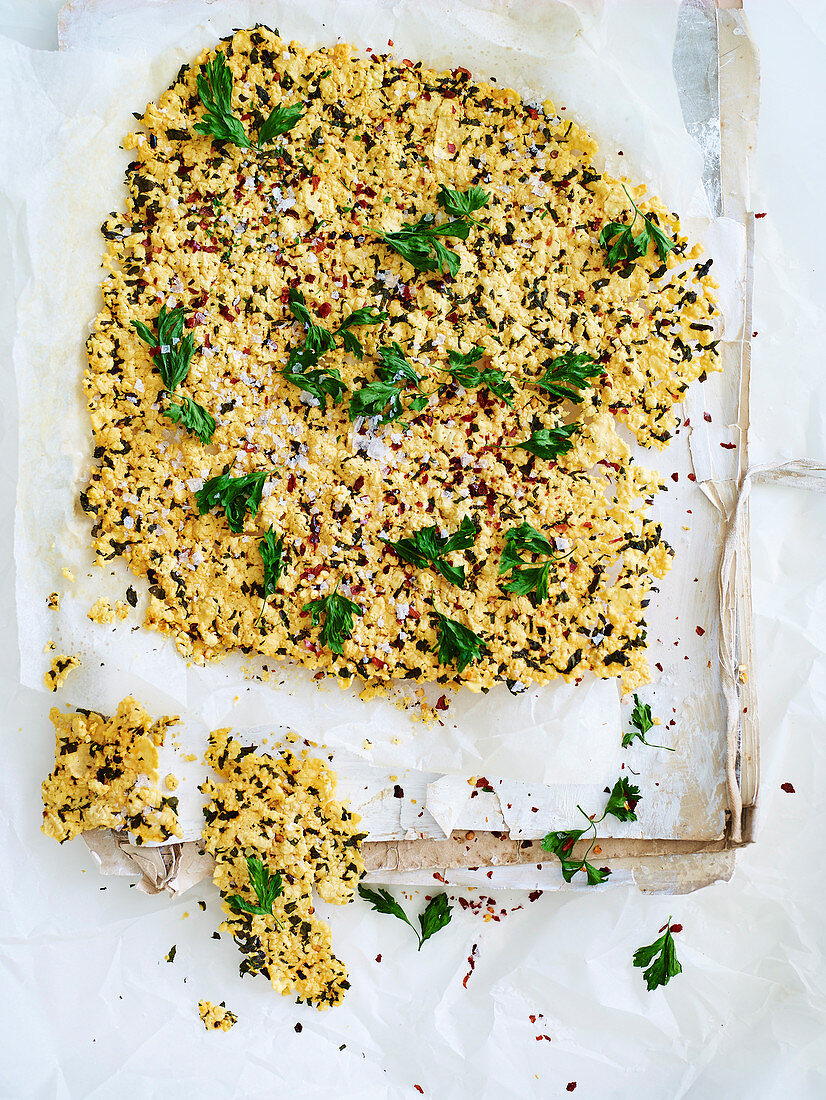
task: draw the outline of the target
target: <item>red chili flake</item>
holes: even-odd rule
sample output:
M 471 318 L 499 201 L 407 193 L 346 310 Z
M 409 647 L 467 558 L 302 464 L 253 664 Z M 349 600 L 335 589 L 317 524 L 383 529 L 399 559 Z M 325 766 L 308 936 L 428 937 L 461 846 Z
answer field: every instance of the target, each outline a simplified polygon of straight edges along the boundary
M 413 67 L 413 62 L 407 58 L 403 59 L 402 64 L 406 66 L 407 67 Z
M 796 793 L 794 786 L 789 782 L 785 782 L 781 784 L 781 789 L 786 793 Z
M 754 214 L 756 219 L 761 219 L 767 216 L 767 212 L 762 212 Z
M 675 483 L 678 482 L 679 478 L 679 473 L 675 472 L 671 474 L 671 478 Z
M 450 154 L 454 154 L 456 151 L 456 145 L 452 142 L 447 142 L 447 148 Z
M 320 177 L 314 174 L 311 178 L 311 187 L 314 192 L 318 188 L 320 181 Z
M 720 446 L 724 449 L 735 449 L 736 445 L 735 443 L 721 443 Z
M 464 988 L 466 989 L 469 980 L 475 968 L 476 960 L 478 957 L 478 945 L 473 943 L 469 956 L 466 958 L 469 965 L 469 969 L 462 982 Z
M 543 895 L 543 890 L 536 890 L 529 893 L 528 898 L 530 902 L 534 902 Z
M 229 308 L 225 306 L 222 306 L 219 308 L 219 312 L 222 317 L 231 322 L 235 321 L 235 317 L 232 313 Z
M 670 931 L 675 934 L 682 932 L 683 928 L 682 924 L 676 923 L 670 925 Z
M 291 474 L 288 479 L 287 486 L 287 491 L 290 493 L 294 492 L 297 483 L 295 475 Z
M 388 39 L 387 42 L 388 46 L 393 47 L 394 45 L 394 43 L 392 39 Z
M 299 1022 L 295 1024 L 294 1029 L 296 1033 L 301 1033 L 303 1029 L 303 1025 Z
M 382 960 L 382 955 L 380 952 L 376 957 L 375 961 L 379 964 Z
M 696 626 L 695 629 L 698 636 L 703 636 L 705 633 L 705 629 L 699 626 Z
M 706 412 L 704 412 L 703 416 L 705 421 L 709 423 L 713 422 L 712 421 L 712 418 L 710 414 Z
M 404 797 L 404 793 L 403 789 L 400 785 L 396 784 L 394 787 L 394 798 L 400 799 Z
M 663 667 L 661 663 L 657 662 L 656 661 L 655 666 L 659 672 L 663 673 Z
M 571 1092 L 575 1091 L 577 1085 L 577 1081 L 571 1081 L 566 1086 L 566 1091 Z
M 537 109 L 532 108 L 528 108 L 527 111 L 528 114 L 531 119 L 536 120 L 538 117 L 538 113 Z
M 332 310 L 332 305 L 328 302 L 323 302 L 317 309 L 318 316 L 323 319 L 329 316 Z
M 364 477 L 360 474 L 356 479 L 353 485 L 353 491 L 356 493 L 360 492 L 364 484 Z
M 428 102 L 432 99 L 430 92 L 426 91 L 425 91 L 423 95 L 424 100 Z
M 415 1083 L 414 1088 L 421 1094 L 425 1093 L 424 1092 L 424 1091 L 420 1085 L 416 1084 Z
M 695 482 L 696 482 L 696 475 L 693 473 L 689 473 L 687 476 L 690 481 Z

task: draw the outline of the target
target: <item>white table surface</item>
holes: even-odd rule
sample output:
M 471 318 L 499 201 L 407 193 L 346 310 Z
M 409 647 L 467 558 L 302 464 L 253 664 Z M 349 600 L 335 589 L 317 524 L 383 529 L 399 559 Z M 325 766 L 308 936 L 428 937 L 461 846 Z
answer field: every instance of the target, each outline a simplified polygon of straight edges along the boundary
M 352 973 L 373 976 L 352 992 L 352 1008 L 320 1014 L 268 993 L 262 982 L 239 982 L 232 950 L 217 951 L 210 938 L 219 911 L 215 893 L 205 885 L 178 900 L 140 895 L 125 880 L 101 879 L 81 842 L 60 848 L 40 835 L 30 795 L 50 766 L 49 698 L 17 687 L 12 555 L 13 488 L 16 471 L 15 410 L 7 333 L 0 333 L 6 382 L 0 409 L 0 538 L 4 547 L 0 612 L 7 657 L 0 672 L 6 768 L 0 780 L 5 812 L 15 821 L 0 849 L 0 1098 L 307 1097 L 402 1097 L 469 1098 L 563 1096 L 575 1080 L 575 1097 L 817 1099 L 826 1096 L 826 901 L 820 833 L 826 823 L 826 570 L 826 497 L 776 488 L 755 490 L 752 507 L 754 599 L 762 747 L 761 824 L 758 843 L 739 854 L 734 879 L 686 897 L 647 897 L 630 888 L 592 894 L 549 893 L 495 924 L 456 909 L 450 927 L 416 956 L 401 924 L 371 916 L 374 952 L 350 960 Z M 826 283 L 823 182 L 826 166 L 822 113 L 826 95 L 826 4 L 821 0 L 746 0 L 761 57 L 763 92 L 753 209 L 769 213 L 758 224 L 751 456 L 753 463 L 792 457 L 826 458 L 822 288 Z M 670 913 L 685 927 L 677 939 L 684 972 L 665 989 L 648 995 L 629 959 L 635 948 L 652 940 Z M 39 49 L 55 49 L 57 0 L 0 0 L 0 33 Z M 198 998 L 225 999 L 242 1017 L 232 1033 L 207 1035 L 194 1013 Z M 362 906 L 333 913 L 334 938 L 346 956 L 347 931 L 366 919 Z M 480 961 L 464 989 L 465 959 L 475 942 Z M 25 874 L 8 879 L 22 849 L 30 852 Z M 499 907 L 517 906 L 525 897 L 501 894 Z M 174 966 L 163 960 L 172 943 L 179 944 Z M 411 1044 L 406 1037 L 414 1023 L 420 1038 Z

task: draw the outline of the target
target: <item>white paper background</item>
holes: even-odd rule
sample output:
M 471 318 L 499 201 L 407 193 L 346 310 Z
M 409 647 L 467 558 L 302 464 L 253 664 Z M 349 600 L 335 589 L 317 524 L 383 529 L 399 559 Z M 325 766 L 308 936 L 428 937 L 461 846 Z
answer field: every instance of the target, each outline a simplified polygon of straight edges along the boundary
M 0 880 L 13 884 L 0 898 L 0 1094 L 4 1097 L 161 1097 L 173 1090 L 187 1097 L 416 1097 L 415 1082 L 431 1097 L 558 1096 L 576 1079 L 578 1097 L 822 1097 L 826 1091 L 824 1044 L 824 888 L 819 873 L 826 758 L 823 744 L 826 586 L 822 566 L 826 513 L 824 499 L 778 489 L 760 489 L 753 499 L 755 609 L 763 755 L 761 794 L 763 828 L 757 845 L 740 854 L 735 880 L 685 898 L 647 898 L 630 889 L 544 896 L 531 904 L 521 895 L 497 894 L 497 908 L 525 905 L 497 925 L 457 911 L 451 925 L 416 956 L 402 926 L 354 907 L 330 913 L 338 948 L 358 980 L 342 1010 L 321 1015 L 268 995 L 265 983 L 238 979 L 235 948 L 209 939 L 217 916 L 214 893 L 206 888 L 175 902 L 136 894 L 124 880 L 100 880 L 80 843 L 60 849 L 40 835 L 31 810 L 51 756 L 44 696 L 17 687 L 13 660 L 3 669 L 5 763 L 0 788 L 11 827 L 0 845 Z M 823 234 L 816 231 L 826 156 L 812 141 L 825 91 L 826 33 L 821 4 L 750 4 L 765 76 L 756 209 L 770 212 L 759 224 L 752 461 L 804 455 L 823 458 L 822 336 Z M 671 911 L 685 926 L 679 945 L 685 972 L 665 990 L 649 995 L 628 962 L 633 949 L 649 940 Z M 194 1012 L 201 996 L 227 1001 L 241 1019 L 229 1035 L 206 1035 Z M 49 45 L 48 5 L 17 4 L 3 21 Z M 0 410 L 0 463 L 5 487 L 15 483 L 14 403 L 9 393 Z M 0 607 L 10 654 L 14 650 L 12 586 L 7 564 Z M 12 493 L 2 493 L 5 562 L 11 560 Z M 466 989 L 461 985 L 472 943 L 479 944 L 479 961 Z M 788 158 L 804 146 L 806 171 L 789 174 Z M 179 945 L 175 964 L 162 961 L 172 942 Z M 783 781 L 793 782 L 797 795 L 780 792 Z

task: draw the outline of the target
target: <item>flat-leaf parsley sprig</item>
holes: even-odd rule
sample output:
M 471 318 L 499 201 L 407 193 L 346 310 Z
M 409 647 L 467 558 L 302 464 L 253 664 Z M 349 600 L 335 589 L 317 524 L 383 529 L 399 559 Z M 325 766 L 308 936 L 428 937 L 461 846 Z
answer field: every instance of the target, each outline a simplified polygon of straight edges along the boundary
M 216 507 L 223 507 L 231 532 L 242 533 L 246 512 L 256 515 L 261 503 L 263 487 L 267 477 L 267 471 L 263 470 L 244 475 L 232 476 L 227 468 L 223 473 L 207 480 L 196 494 L 199 511 L 201 516 Z
M 543 428 L 533 432 L 529 438 L 512 445 L 507 449 L 521 448 L 538 457 L 553 461 L 567 453 L 575 445 L 572 436 L 582 427 L 578 422 L 547 429 Z
M 247 149 L 251 147 L 242 123 L 232 112 L 232 74 L 223 52 L 218 52 L 214 59 L 208 61 L 196 79 L 198 95 L 205 109 L 205 113 L 202 119 L 194 128 L 197 133 Z
M 284 540 L 283 535 L 276 538 L 276 534 L 271 527 L 263 536 L 259 543 L 259 550 L 262 559 L 264 572 L 263 597 L 261 608 L 257 622 L 261 619 L 267 601 L 271 595 L 275 594 L 284 565 Z
M 131 322 L 141 340 L 149 346 L 153 353 L 152 358 L 170 398 L 170 406 L 161 413 L 196 436 L 205 444 L 210 443 L 216 427 L 216 421 L 208 411 L 190 397 L 180 396 L 180 403 L 176 403 L 172 396 L 177 387 L 187 379 L 194 351 L 194 339 L 192 333 L 183 334 L 184 320 L 184 307 L 177 307 L 169 311 L 162 304 L 157 320 L 157 336 L 143 321 L 135 320 Z
M 218 52 L 213 60 L 208 61 L 197 77 L 197 92 L 205 111 L 203 118 L 194 128 L 197 133 L 247 149 L 253 148 L 240 119 L 232 113 L 232 74 L 223 52 Z M 259 129 L 258 149 L 292 129 L 304 115 L 305 111 L 301 102 L 287 107 L 279 105 L 274 107 Z
M 630 721 L 634 729 L 623 734 L 622 741 L 622 747 L 628 747 L 638 740 L 643 744 L 650 747 L 666 749 L 668 751 L 676 751 L 673 747 L 656 744 L 647 741 L 646 736 L 647 732 L 654 727 L 650 703 L 643 704 L 636 693 L 633 695 L 634 707 L 630 716 Z
M 538 602 L 548 599 L 548 586 L 551 571 L 558 562 L 569 556 L 569 552 L 558 552 L 554 544 L 527 522 L 505 533 L 505 544 L 500 559 L 499 574 L 511 573 L 510 579 L 503 584 L 504 590 L 519 595 L 534 593 Z M 544 557 L 546 561 L 538 563 L 524 560 L 523 554 Z
M 459 255 L 446 247 L 441 241 L 441 237 L 452 237 L 465 241 L 469 233 L 469 226 L 463 218 L 436 224 L 434 214 L 424 214 L 416 223 L 404 223 L 399 230 L 385 233 L 377 233 L 378 237 L 417 270 L 431 272 L 447 270 L 454 279 L 458 273 L 461 263 Z
M 183 307 L 177 307 L 169 311 L 162 304 L 157 320 L 157 335 L 142 321 L 132 320 L 132 324 L 142 341 L 148 345 L 153 352 L 153 361 L 158 370 L 166 390 L 172 392 L 185 380 L 188 374 L 194 350 L 194 338 L 191 332 L 183 336 L 184 316 Z
M 418 530 L 411 536 L 402 538 L 395 542 L 385 538 L 380 539 L 396 552 L 401 559 L 421 569 L 431 567 L 449 581 L 460 587 L 465 587 L 465 573 L 464 566 L 453 566 L 443 559 L 450 553 L 467 549 L 473 545 L 479 531 L 469 516 L 465 516 L 455 534 L 442 536 L 437 525 Z
M 197 436 L 204 445 L 210 443 L 216 427 L 216 422 L 213 416 L 199 404 L 188 396 L 180 395 L 178 399 L 180 404 L 171 398 L 169 408 L 163 413 L 175 423 L 179 424 L 191 433 Z
M 588 886 L 602 883 L 612 874 L 608 867 L 598 868 L 589 863 L 588 859 L 597 841 L 597 825 L 609 814 L 623 822 L 637 821 L 636 807 L 641 798 L 639 789 L 628 782 L 627 778 L 622 777 L 614 784 L 604 811 L 599 818 L 590 818 L 578 804 L 578 809 L 589 822 L 584 829 L 549 832 L 543 839 L 541 848 L 559 857 L 564 880 L 570 883 L 574 875 L 581 871 L 585 871 Z M 589 846 L 581 860 L 572 856 L 572 850 L 577 841 L 592 833 Z
M 405 411 L 402 401 L 403 394 L 412 385 L 419 394 L 408 401 L 408 409 L 417 412 L 421 411 L 429 400 L 421 391 L 422 378 L 407 360 L 399 344 L 394 341 L 390 347 L 382 347 L 377 351 L 383 365 L 376 370 L 377 380 L 366 384 L 352 394 L 349 407 L 349 417 L 352 422 L 359 417 L 376 418 L 383 424 L 399 419 Z
M 464 193 L 441 185 L 437 200 L 439 204 L 451 217 L 450 221 L 436 224 L 434 214 L 425 214 L 415 223 L 404 223 L 398 231 L 375 234 L 412 265 L 416 270 L 433 272 L 446 269 L 454 279 L 458 273 L 461 263 L 459 255 L 440 242 L 439 237 L 453 237 L 463 241 L 467 239 L 471 224 L 480 225 L 471 215 L 489 201 L 490 195 L 479 187 L 473 187 Z
M 478 367 L 474 365 L 485 355 L 485 348 L 475 347 L 468 353 L 449 351 L 449 366 L 441 369 L 450 375 L 453 381 L 467 390 L 486 388 L 510 407 L 513 403 L 515 392 L 514 388 L 503 371 L 492 368 Z
M 305 112 L 302 103 L 297 103 L 287 107 L 275 106 L 259 129 L 258 146 L 260 148 L 271 141 L 276 137 L 282 135 L 292 129 L 300 120 Z
M 332 594 L 306 603 L 303 608 L 304 613 L 310 613 L 313 626 L 318 626 L 323 615 L 323 621 L 320 638 L 322 644 L 336 654 L 343 655 L 343 642 L 351 637 L 354 624 L 354 616 L 363 617 L 363 610 L 358 604 L 338 594 L 338 586 Z
M 473 213 L 482 208 L 489 202 L 491 195 L 478 186 L 472 187 L 465 192 L 448 188 L 441 184 L 436 202 L 453 218 L 462 218 L 477 225 L 482 225 L 483 223 L 472 217 Z
M 335 335 L 340 336 L 345 350 L 361 361 L 364 356 L 364 348 L 360 341 L 351 330 L 356 326 L 369 326 L 378 325 L 388 318 L 388 314 L 372 306 L 357 308 L 345 318 L 336 330 Z
M 483 639 L 468 627 L 440 613 L 437 613 L 437 645 L 433 650 L 438 652 L 439 662 L 443 665 L 455 663 L 458 672 L 461 673 L 467 665 L 479 659 L 484 645 Z
M 682 932 L 682 924 L 671 924 L 671 915 L 660 931 L 661 935 L 651 944 L 640 948 L 634 953 L 633 962 L 634 967 L 644 968 L 643 975 L 649 992 L 660 986 L 668 984 L 671 978 L 682 972 L 682 966 L 677 958 L 675 945 L 672 933 Z
M 604 373 L 604 368 L 585 353 L 577 353 L 572 349 L 559 356 L 545 361 L 545 372 L 541 377 L 535 380 L 534 384 L 547 391 L 557 401 L 568 400 L 575 404 L 583 402 L 583 391 L 594 385 L 592 379 Z
M 434 896 L 418 918 L 421 931 L 417 931 L 401 906 L 386 889 L 380 888 L 374 891 L 359 883 L 358 890 L 360 897 L 371 903 L 373 910 L 386 915 L 391 915 L 403 921 L 412 929 L 418 940 L 418 952 L 428 939 L 450 922 L 452 908 L 445 893 Z
M 660 260 L 665 262 L 667 255 L 675 246 L 675 242 L 664 233 L 650 216 L 643 214 L 623 184 L 623 189 L 633 207 L 634 215 L 631 223 L 611 222 L 603 227 L 599 235 L 599 242 L 602 247 L 607 249 L 606 264 L 610 269 L 620 263 L 628 264 L 646 255 L 653 238 Z M 638 218 L 642 219 L 642 230 L 635 236 L 633 230 Z
M 272 907 L 275 900 L 283 894 L 283 884 L 279 871 L 272 875 L 262 861 L 256 856 L 247 857 L 247 865 L 249 878 L 257 899 L 257 904 L 251 903 L 238 894 L 227 896 L 226 901 L 232 910 L 253 915 L 271 916 L 279 928 L 283 928 L 283 924 L 272 912 Z

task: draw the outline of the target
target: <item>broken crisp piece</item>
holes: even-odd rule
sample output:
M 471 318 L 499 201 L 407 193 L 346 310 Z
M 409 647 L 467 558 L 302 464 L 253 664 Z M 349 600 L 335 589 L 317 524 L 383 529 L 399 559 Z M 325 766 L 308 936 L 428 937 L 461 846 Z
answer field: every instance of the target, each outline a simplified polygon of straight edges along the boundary
M 364 868 L 359 845 L 366 834 L 358 833 L 358 818 L 335 799 L 336 775 L 322 760 L 285 751 L 279 756 L 262 755 L 230 738 L 228 729 L 213 732 L 205 760 L 224 781 L 207 780 L 202 789 L 207 796 L 203 834 L 206 850 L 216 858 L 213 879 L 221 894 L 226 918 L 220 930 L 230 932 L 245 957 L 240 966 L 241 974 L 264 974 L 279 993 L 291 994 L 322 1009 L 339 1004 L 349 984 L 345 965 L 332 952 L 330 927 L 314 916 L 313 887 L 324 901 L 342 905 L 351 901 Z M 246 912 L 261 908 L 251 882 L 249 860 L 264 867 L 273 889 L 267 912 Z
M 55 692 L 62 687 L 69 673 L 75 668 L 80 666 L 81 662 L 77 657 L 65 655 L 58 655 L 52 659 L 50 667 L 44 676 L 44 682 L 49 691 Z
M 218 1006 L 207 1000 L 203 999 L 198 1004 L 199 1015 L 207 1030 L 217 1030 L 228 1031 L 237 1023 L 237 1015 L 228 1009 L 227 1009 L 223 1000 Z
M 62 713 L 56 706 L 50 713 L 56 736 L 55 767 L 42 784 L 43 812 L 43 832 L 62 843 L 86 831 L 101 828 L 129 831 L 137 844 L 183 836 L 177 814 L 177 798 L 164 796 L 158 788 L 158 747 L 163 745 L 167 727 L 177 721 L 177 717 L 166 717 L 154 721 L 133 698 L 128 697 L 119 704 L 115 717 L 107 718 L 95 712 Z

